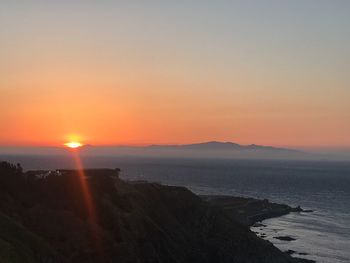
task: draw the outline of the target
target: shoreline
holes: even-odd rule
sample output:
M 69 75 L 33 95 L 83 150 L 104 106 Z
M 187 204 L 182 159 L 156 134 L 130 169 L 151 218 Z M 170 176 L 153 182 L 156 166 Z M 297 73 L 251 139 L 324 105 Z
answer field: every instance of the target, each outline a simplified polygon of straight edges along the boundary
M 262 200 L 253 198 L 245 197 L 241 197 L 222 195 L 199 195 L 203 200 L 208 202 L 213 205 L 218 206 L 225 210 L 228 213 L 232 215 L 235 220 L 244 225 L 248 226 L 252 226 L 257 223 L 267 219 L 283 216 L 288 214 L 292 212 L 312 212 L 312 210 L 303 210 L 300 206 L 294 207 L 284 204 L 275 203 L 271 202 L 267 199 Z
M 232 216 L 235 220 L 243 225 L 248 226 L 257 237 L 265 240 L 266 235 L 255 231 L 251 228 L 262 228 L 267 226 L 262 222 L 268 219 L 281 217 L 293 213 L 298 213 L 302 212 L 306 213 L 313 212 L 312 210 L 303 210 L 300 206 L 294 207 L 285 204 L 273 203 L 266 199 L 261 200 L 253 198 L 222 195 L 200 195 L 201 198 L 212 205 L 220 207 Z M 317 261 L 297 257 L 297 255 L 307 255 L 303 252 L 299 252 L 289 249 L 286 251 L 279 250 L 291 256 L 294 255 L 296 256 L 293 258 L 305 260 L 305 262 L 315 262 Z M 290 236 L 276 236 L 274 239 L 283 240 L 288 242 L 296 240 Z

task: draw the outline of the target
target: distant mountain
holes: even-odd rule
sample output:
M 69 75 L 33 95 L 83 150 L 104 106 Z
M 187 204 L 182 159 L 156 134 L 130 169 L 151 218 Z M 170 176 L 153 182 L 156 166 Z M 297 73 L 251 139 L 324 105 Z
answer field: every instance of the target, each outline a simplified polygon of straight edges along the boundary
M 154 145 L 148 146 L 148 148 L 155 149 L 180 149 L 201 150 L 258 150 L 279 151 L 290 151 L 297 152 L 296 150 L 284 148 L 280 148 L 269 146 L 264 146 L 252 144 L 250 145 L 242 145 L 232 142 L 231 142 L 230 142 L 208 141 L 210 142 L 197 143 L 193 144 L 175 145 Z
M 240 149 L 241 145 L 231 142 L 227 142 L 209 141 L 211 142 L 196 143 L 192 144 L 176 145 L 152 145 L 147 147 L 152 148 L 163 148 L 161 149 L 168 148 L 187 149 L 201 150 L 201 149 L 205 150 L 218 149 L 222 150 L 223 149 Z
M 111 148 L 108 150 L 110 153 L 119 151 L 129 155 L 170 157 L 185 158 L 214 158 L 237 159 L 294 159 L 294 160 L 319 158 L 317 156 L 304 152 L 292 149 L 257 145 L 253 144 L 249 145 L 242 145 L 232 142 L 209 141 L 208 142 L 178 145 L 153 145 L 142 147 L 129 147 Z

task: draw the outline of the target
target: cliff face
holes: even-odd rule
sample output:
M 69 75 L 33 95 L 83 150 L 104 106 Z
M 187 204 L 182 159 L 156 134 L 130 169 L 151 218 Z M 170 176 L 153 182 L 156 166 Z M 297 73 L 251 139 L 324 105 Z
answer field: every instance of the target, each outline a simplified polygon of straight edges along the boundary
M 91 177 L 83 178 L 87 188 L 82 187 L 82 182 L 79 173 L 72 171 L 60 176 L 52 175 L 40 179 L 30 174 L 24 175 L 19 167 L 12 166 L 6 163 L 0 163 L 0 262 L 82 262 L 164 262 L 168 263 L 175 262 L 220 262 L 249 262 L 254 263 L 301 262 L 280 251 L 268 242 L 258 238 L 245 226 L 235 221 L 233 217 L 222 208 L 211 205 L 184 188 L 147 183 L 128 183 L 106 173 L 95 171 Z M 14 258 L 15 251 L 20 252 L 25 256 Z M 91 203 L 86 205 L 87 200 Z

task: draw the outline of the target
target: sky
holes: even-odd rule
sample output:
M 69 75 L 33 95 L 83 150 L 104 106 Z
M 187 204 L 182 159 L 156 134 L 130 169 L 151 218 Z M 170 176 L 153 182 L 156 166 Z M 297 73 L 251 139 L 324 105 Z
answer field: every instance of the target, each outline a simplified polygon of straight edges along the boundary
M 350 148 L 350 1 L 297 0 L 215 1 L 77 1 L 27 1 L 2 0 L 0 4 L 0 146 L 58 146 L 72 139 L 94 145 L 118 145 L 181 144 L 213 140 L 234 141 L 243 144 L 259 144 L 276 146 Z

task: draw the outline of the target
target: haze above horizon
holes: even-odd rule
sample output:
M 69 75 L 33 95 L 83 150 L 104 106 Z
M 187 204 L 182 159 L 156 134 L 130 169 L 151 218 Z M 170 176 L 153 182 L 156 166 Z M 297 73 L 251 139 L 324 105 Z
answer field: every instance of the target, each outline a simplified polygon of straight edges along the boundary
M 1 2 L 0 15 L 0 119 L 2 123 L 0 131 L 0 145 L 15 146 L 60 146 L 68 142 L 97 145 L 187 144 L 214 140 L 273 146 L 298 147 L 350 148 L 350 25 L 350 1 L 330 1 L 203 1 L 199 2 L 137 1 L 130 2 L 98 1 L 48 1 L 32 0 L 20 2 L 6 0 Z

